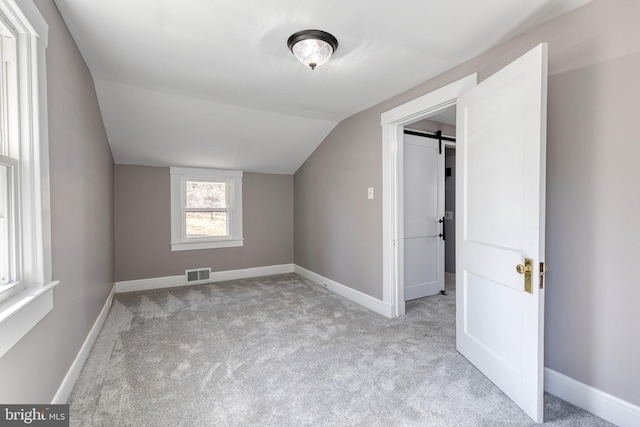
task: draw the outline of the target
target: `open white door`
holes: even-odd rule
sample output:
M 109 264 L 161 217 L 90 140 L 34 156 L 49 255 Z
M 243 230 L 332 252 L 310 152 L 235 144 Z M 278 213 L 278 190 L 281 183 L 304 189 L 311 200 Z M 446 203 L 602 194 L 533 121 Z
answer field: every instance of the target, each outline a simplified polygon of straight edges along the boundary
M 457 174 L 456 201 L 459 214 L 456 233 L 457 239 L 457 349 L 538 423 L 543 421 L 543 372 L 544 292 L 542 288 L 541 265 L 544 261 L 547 67 L 547 46 L 543 43 L 478 85 L 462 94 L 457 102 Z M 525 259 L 529 259 L 530 273 L 519 274 L 517 265 L 525 266 Z M 530 288 L 525 290 L 525 277 L 529 280 Z
M 435 295 L 444 290 L 444 242 L 442 237 L 444 210 L 444 154 L 437 140 L 413 135 L 405 135 L 404 142 L 404 291 L 405 301 Z

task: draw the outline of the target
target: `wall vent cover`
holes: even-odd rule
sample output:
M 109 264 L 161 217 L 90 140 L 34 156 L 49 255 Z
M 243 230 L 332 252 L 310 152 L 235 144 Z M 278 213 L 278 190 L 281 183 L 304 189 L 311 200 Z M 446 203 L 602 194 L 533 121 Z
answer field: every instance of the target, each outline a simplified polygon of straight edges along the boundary
M 205 282 L 210 280 L 211 272 L 211 268 L 200 268 L 202 269 L 197 269 L 185 270 L 185 272 L 187 283 L 192 283 Z

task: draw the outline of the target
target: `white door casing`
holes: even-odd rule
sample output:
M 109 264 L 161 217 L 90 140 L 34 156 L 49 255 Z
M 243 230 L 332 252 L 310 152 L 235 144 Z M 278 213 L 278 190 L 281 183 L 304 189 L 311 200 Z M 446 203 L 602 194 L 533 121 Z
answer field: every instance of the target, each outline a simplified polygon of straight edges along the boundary
M 547 62 L 547 45 L 541 44 L 486 80 L 459 96 L 457 106 L 456 206 L 458 213 L 456 250 L 457 306 L 456 331 L 457 349 L 537 422 L 543 422 L 543 386 L 544 290 L 539 288 L 540 263 L 544 260 Z M 524 263 L 524 257 L 533 259 L 534 273 L 532 294 L 524 292 L 524 276 L 516 272 L 516 266 Z
M 406 134 L 404 138 L 404 234 L 404 301 L 435 295 L 444 289 L 444 243 L 441 237 L 444 225 L 441 221 L 444 215 L 444 154 L 437 140 L 419 136 Z
M 404 202 L 403 197 L 403 131 L 405 126 L 435 114 L 455 104 L 460 93 L 476 85 L 478 75 L 474 73 L 399 106 L 385 112 L 381 115 L 383 155 L 383 184 L 382 193 L 383 215 L 383 300 L 390 317 L 404 316 L 405 312 L 404 283 L 404 245 L 395 243 L 403 241 Z

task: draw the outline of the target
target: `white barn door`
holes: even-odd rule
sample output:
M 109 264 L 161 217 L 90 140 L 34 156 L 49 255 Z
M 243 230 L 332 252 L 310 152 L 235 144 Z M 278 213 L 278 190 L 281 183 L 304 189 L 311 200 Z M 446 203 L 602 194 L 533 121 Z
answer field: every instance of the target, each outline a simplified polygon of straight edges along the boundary
M 404 301 L 435 295 L 444 289 L 444 242 L 441 236 L 444 225 L 441 221 L 444 215 L 444 153 L 440 152 L 438 140 L 412 135 L 405 135 L 404 141 Z
M 544 260 L 547 61 L 547 46 L 543 43 L 500 71 L 461 95 L 457 102 L 457 149 L 456 204 L 458 209 L 457 238 L 457 349 L 538 423 L 543 421 L 543 370 L 544 294 L 541 271 Z

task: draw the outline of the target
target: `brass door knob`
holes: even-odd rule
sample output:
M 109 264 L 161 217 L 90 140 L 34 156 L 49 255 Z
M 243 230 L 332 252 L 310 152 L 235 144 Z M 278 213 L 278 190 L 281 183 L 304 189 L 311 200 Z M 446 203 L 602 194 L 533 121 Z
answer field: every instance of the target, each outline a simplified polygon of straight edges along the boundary
M 516 267 L 516 269 L 519 274 L 523 274 L 532 272 L 532 267 L 528 265 L 527 266 L 520 264 L 519 263 Z
M 533 294 L 533 263 L 534 265 L 533 259 L 529 258 L 524 258 L 524 265 L 518 264 L 516 267 L 517 272 L 524 275 L 524 291 L 528 293 Z

